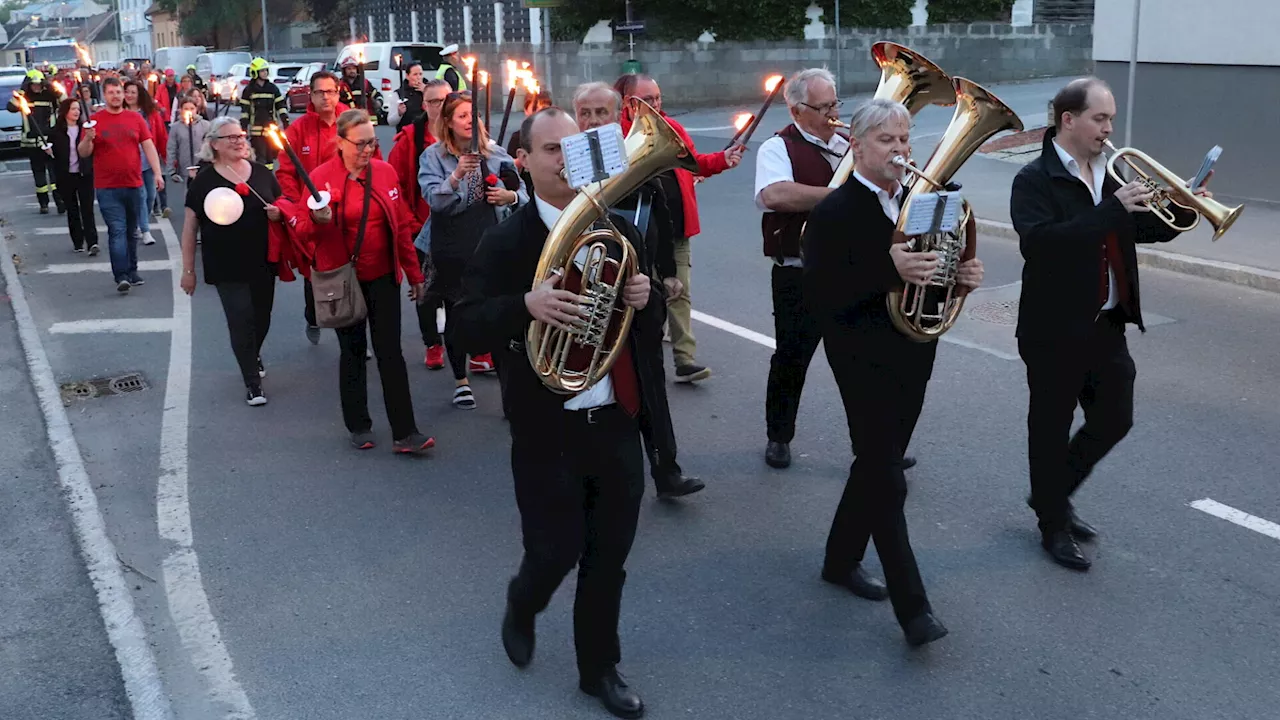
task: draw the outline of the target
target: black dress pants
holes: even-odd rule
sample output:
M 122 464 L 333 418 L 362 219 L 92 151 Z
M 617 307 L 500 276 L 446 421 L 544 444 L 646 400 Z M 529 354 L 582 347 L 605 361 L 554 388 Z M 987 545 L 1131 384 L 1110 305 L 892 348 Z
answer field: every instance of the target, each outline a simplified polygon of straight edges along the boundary
M 1069 521 L 1070 499 L 1098 463 L 1131 429 L 1133 422 L 1133 402 L 1136 367 L 1127 347 L 1123 323 L 1105 311 L 1094 325 L 1090 335 L 1070 344 L 1058 341 L 1043 343 L 1019 339 L 1019 351 L 1026 365 L 1030 397 L 1028 417 L 1028 443 L 1032 505 L 1037 512 L 1042 533 L 1065 529 Z M 1070 433 L 1077 403 L 1084 409 L 1085 423 L 1072 437 Z
M 85 249 L 98 244 L 94 207 L 95 194 L 92 176 L 85 176 L 79 173 L 68 173 L 62 177 L 57 189 L 67 210 L 67 220 L 70 233 L 75 249 Z
M 304 278 L 304 317 L 306 322 L 309 327 L 317 327 L 315 305 L 312 284 L 309 278 Z
M 453 307 L 461 297 L 462 279 L 467 263 L 465 259 L 443 256 L 433 256 L 432 260 L 435 266 L 435 277 L 432 282 L 428 303 L 436 303 L 446 309 L 446 323 L 443 338 L 446 352 L 455 380 L 467 379 L 468 367 L 468 355 L 463 346 L 457 339 L 457 325 L 451 314 Z M 432 311 L 431 322 L 434 328 L 435 317 Z M 422 318 L 419 314 L 420 330 Z M 424 330 L 424 343 L 426 339 Z
M 417 432 L 406 365 L 401 350 L 401 300 L 400 287 L 393 275 L 386 275 L 368 282 L 360 281 L 368 310 L 367 319 L 349 327 L 336 330 L 340 348 L 340 393 L 344 422 L 349 432 L 367 432 L 373 427 L 368 408 L 367 350 L 370 334 L 382 386 L 384 403 L 394 439 L 401 440 Z
M 441 336 L 436 321 L 437 309 L 443 307 L 442 299 L 439 294 L 429 291 L 426 301 L 416 307 L 418 322 L 424 346 L 430 347 L 441 344 Z M 420 267 L 426 260 L 426 255 L 421 249 L 415 249 Z
M 245 282 L 218 282 L 216 286 L 225 314 L 231 345 L 246 387 L 259 385 L 258 362 L 264 342 L 269 331 L 274 300 L 275 278 L 264 272 L 261 277 Z
M 27 147 L 25 152 L 29 159 L 36 191 L 37 199 L 41 208 L 47 208 L 49 204 L 49 199 L 51 192 L 58 208 L 63 208 L 63 199 L 56 194 L 55 167 L 53 158 L 38 147 Z
M 768 441 L 790 443 L 794 437 L 796 419 L 808 367 L 822 337 L 818 322 L 805 308 L 803 302 L 802 281 L 803 269 L 798 267 L 784 267 L 775 265 L 772 270 L 772 287 L 776 349 L 771 359 L 766 394 L 766 417 Z
M 923 405 L 927 386 L 931 373 L 936 343 L 909 349 L 913 357 L 900 363 L 860 357 L 858 345 L 873 341 L 863 339 L 835 338 L 829 333 L 825 338 L 825 347 L 845 408 L 855 458 L 827 540 L 824 569 L 835 574 L 849 573 L 863 558 L 868 536 L 875 542 L 897 621 L 903 625 L 921 614 L 931 610 L 911 545 L 904 513 L 907 485 L 901 464 Z
M 643 384 L 644 410 L 638 418 L 644 449 L 650 465 L 650 473 L 658 492 L 670 487 L 672 480 L 683 475 L 683 470 L 676 460 L 678 449 L 667 395 L 663 357 L 660 353 L 655 357 L 636 361 L 646 362 L 650 381 Z M 652 333 L 655 341 L 661 336 L 665 313 L 653 314 L 655 325 L 646 331 Z M 656 341 L 655 347 L 661 347 Z
M 626 575 L 624 567 L 634 540 L 644 488 L 643 467 L 637 423 L 616 405 L 595 411 L 589 423 L 587 411 L 567 411 L 562 436 L 574 439 L 548 444 L 546 432 L 528 432 L 513 427 L 512 464 L 516 498 L 521 515 L 524 553 L 518 573 L 509 584 L 508 599 L 517 617 L 528 619 L 543 611 L 568 572 L 577 564 L 578 580 L 574 606 L 574 637 L 580 680 L 595 681 L 620 661 L 619 621 L 621 597 Z

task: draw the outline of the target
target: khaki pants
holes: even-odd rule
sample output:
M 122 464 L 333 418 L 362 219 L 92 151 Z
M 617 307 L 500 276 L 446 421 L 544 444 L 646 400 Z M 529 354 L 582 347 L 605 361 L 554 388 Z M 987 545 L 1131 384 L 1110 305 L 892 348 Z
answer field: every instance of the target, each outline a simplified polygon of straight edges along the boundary
M 674 364 L 678 367 L 693 364 L 695 360 L 696 344 L 691 325 L 691 244 L 689 238 L 675 240 L 674 248 L 677 276 L 683 286 L 683 293 L 668 303 L 668 329 L 672 344 Z

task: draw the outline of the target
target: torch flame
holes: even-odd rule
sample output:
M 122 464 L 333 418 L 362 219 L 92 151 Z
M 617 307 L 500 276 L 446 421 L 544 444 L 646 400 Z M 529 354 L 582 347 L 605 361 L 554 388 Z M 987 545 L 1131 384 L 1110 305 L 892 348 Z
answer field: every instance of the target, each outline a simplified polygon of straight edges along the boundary
M 82 76 L 81 71 L 77 70 L 75 71 L 74 72 L 74 76 L 77 83 L 82 82 Z
M 274 122 L 266 127 L 266 134 L 274 146 L 279 150 L 283 150 L 284 148 L 285 140 L 281 134 L 278 127 Z
M 509 59 L 506 61 L 507 75 L 507 86 L 509 90 L 514 90 L 520 82 L 520 77 L 516 61 Z
M 487 71 L 482 70 L 478 71 L 479 80 L 479 84 L 482 85 L 487 86 L 489 82 L 489 75 Z
M 537 80 L 530 75 L 526 77 L 524 82 L 527 89 L 531 94 L 536 95 L 540 93 L 540 86 Z
M 193 119 L 192 112 L 188 110 L 183 110 L 183 120 L 184 124 L 188 125 L 192 125 Z
M 51 82 L 51 87 L 59 94 L 65 96 L 67 93 L 61 82 L 55 80 Z
M 470 75 L 474 68 L 477 61 L 475 56 L 469 56 L 464 58 L 463 57 L 463 62 L 467 69 L 468 75 Z
M 734 124 L 735 129 L 741 131 L 751 122 L 754 117 L 752 113 L 740 113 L 735 117 Z
M 13 93 L 22 114 L 25 115 L 30 115 L 31 111 L 31 107 L 24 94 L 17 90 L 16 89 Z
M 157 74 L 153 72 L 153 73 L 150 74 L 149 78 L 149 82 L 153 84 L 157 83 L 158 82 L 158 78 Z
M 774 75 L 767 79 L 764 86 L 766 91 L 772 93 L 780 82 L 781 83 L 784 79 L 782 75 Z

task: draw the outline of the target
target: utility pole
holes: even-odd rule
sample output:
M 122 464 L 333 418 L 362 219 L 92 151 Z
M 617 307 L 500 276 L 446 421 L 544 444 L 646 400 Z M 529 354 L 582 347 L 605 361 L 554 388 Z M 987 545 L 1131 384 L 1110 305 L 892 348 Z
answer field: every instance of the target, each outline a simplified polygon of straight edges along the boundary
M 262 18 L 262 27 L 263 53 L 265 56 L 269 51 L 268 28 L 267 15 L 266 0 L 261 0 Z
M 836 92 L 838 98 L 842 84 L 842 64 L 841 41 L 841 31 L 840 0 L 835 0 L 834 10 L 835 16 L 835 44 L 836 66 Z
M 1141 0 L 1133 0 L 1134 6 L 1130 61 L 1129 64 L 1124 136 L 1124 145 L 1132 148 L 1131 141 L 1132 124 L 1134 112 L 1136 70 L 1137 65 L 1141 7 Z

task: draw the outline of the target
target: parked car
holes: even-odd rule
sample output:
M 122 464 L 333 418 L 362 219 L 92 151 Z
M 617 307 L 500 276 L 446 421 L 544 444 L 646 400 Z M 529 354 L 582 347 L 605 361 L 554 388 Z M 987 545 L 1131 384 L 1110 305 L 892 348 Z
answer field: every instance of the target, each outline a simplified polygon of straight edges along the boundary
M 436 43 L 411 43 L 372 42 L 344 46 L 338 55 L 334 67 L 340 67 L 343 60 L 349 57 L 362 58 L 365 76 L 373 85 L 376 91 L 373 99 L 374 107 L 379 116 L 385 116 L 384 111 L 394 100 L 394 94 L 400 90 L 401 76 L 394 59 L 397 55 L 401 55 L 403 67 L 415 61 L 422 63 L 428 78 L 432 77 L 441 64 L 440 50 L 444 47 Z
M 8 111 L 5 105 L 0 105 L 0 149 L 8 150 L 19 147 L 22 130 L 22 118 L 21 113 Z M 19 89 L 25 77 L 25 69 L 22 74 L 16 75 L 11 73 L 5 74 L 0 74 L 0 97 L 11 98 L 14 92 Z
M 221 94 L 224 102 L 230 98 L 232 89 L 236 83 L 229 83 L 223 82 L 234 67 L 241 66 L 240 74 L 244 74 L 245 70 L 252 59 L 251 53 L 240 51 L 218 51 L 199 54 L 195 62 L 197 73 L 206 83 L 208 90 L 208 98 L 210 102 L 215 91 Z
M 269 63 L 268 67 L 270 80 L 275 84 L 282 95 L 287 95 L 292 83 L 293 79 L 302 66 L 302 63 Z
M 315 73 L 329 69 L 325 63 L 317 62 L 302 66 L 295 75 L 286 94 L 288 108 L 290 113 L 305 113 L 310 100 L 310 84 L 311 78 Z

